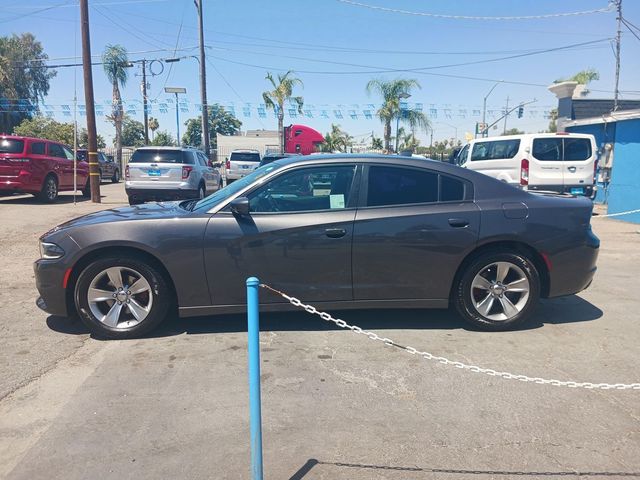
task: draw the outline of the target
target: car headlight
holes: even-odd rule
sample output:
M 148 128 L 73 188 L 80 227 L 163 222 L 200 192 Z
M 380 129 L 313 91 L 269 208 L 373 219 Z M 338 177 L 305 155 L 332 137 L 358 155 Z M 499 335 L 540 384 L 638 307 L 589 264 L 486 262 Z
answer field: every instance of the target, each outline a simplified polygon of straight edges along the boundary
M 62 257 L 65 253 L 63 249 L 59 246 L 57 244 L 45 242 L 40 242 L 40 252 L 41 258 L 46 259 L 57 259 Z

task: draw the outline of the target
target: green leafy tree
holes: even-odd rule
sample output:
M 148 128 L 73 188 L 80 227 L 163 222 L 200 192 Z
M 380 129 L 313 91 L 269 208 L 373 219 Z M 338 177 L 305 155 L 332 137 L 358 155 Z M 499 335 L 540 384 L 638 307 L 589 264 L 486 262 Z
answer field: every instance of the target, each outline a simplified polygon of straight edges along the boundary
M 505 131 L 502 135 L 515 135 L 524 134 L 525 132 L 520 130 L 517 128 L 512 128 L 510 129 Z
M 398 132 L 399 140 L 399 151 L 414 151 L 418 147 L 420 142 L 415 136 L 413 132 L 405 132 L 404 128 L 400 127 Z
M 372 136 L 372 139 L 371 148 L 375 150 L 382 150 L 384 147 L 383 141 L 382 139 L 378 137 Z
M 353 137 L 341 129 L 339 125 L 335 124 L 331 124 L 331 131 L 326 134 L 323 144 L 321 146 L 321 150 L 325 152 L 347 152 L 348 148 L 353 145 Z
M 391 152 L 391 127 L 392 121 L 397 120 L 408 125 L 413 129 L 420 128 L 426 131 L 429 127 L 429 123 L 428 119 L 424 113 L 418 111 L 412 110 L 401 109 L 401 95 L 410 95 L 412 90 L 416 88 L 421 88 L 419 82 L 414 79 L 403 79 L 401 78 L 389 81 L 378 79 L 373 79 L 368 82 L 366 88 L 368 94 L 376 93 L 382 98 L 382 106 L 376 113 L 383 125 L 384 149 Z
M 48 58 L 40 42 L 36 40 L 34 35 L 30 33 L 24 33 L 19 35 L 5 36 L 0 36 L 0 105 L 4 111 L 0 113 L 0 132 L 9 133 L 26 118 L 31 118 L 33 114 L 33 109 L 47 94 L 50 86 L 49 82 L 56 74 L 56 70 L 45 68 L 45 62 Z
M 86 128 L 82 128 L 78 133 L 77 143 L 80 148 L 88 148 L 88 132 Z M 97 145 L 98 149 L 106 147 L 106 143 L 103 137 L 99 134 L 97 134 Z
M 148 128 L 151 130 L 152 134 L 152 139 L 154 138 L 154 134 L 155 132 L 159 127 L 159 123 L 157 119 L 153 117 L 150 117 L 148 121 Z
M 229 112 L 226 111 L 224 107 L 218 104 L 208 105 L 208 115 L 210 139 L 210 145 L 212 149 L 217 147 L 217 141 L 216 134 L 227 135 L 234 135 L 239 132 L 242 122 Z M 182 137 L 182 144 L 198 147 L 202 147 L 202 121 L 200 117 L 189 119 L 185 122 L 186 130 Z
M 122 149 L 123 141 L 123 125 L 124 113 L 121 95 L 120 88 L 125 86 L 128 78 L 128 69 L 129 64 L 127 51 L 124 46 L 108 44 L 103 52 L 102 59 L 104 71 L 109 81 L 112 85 L 112 114 L 106 118 L 113 123 L 115 127 L 114 145 L 116 148 L 116 162 L 122 165 Z
M 302 115 L 303 98 L 299 96 L 293 96 L 293 89 L 298 85 L 302 87 L 304 83 L 298 78 L 293 76 L 293 71 L 289 70 L 284 74 L 278 74 L 276 80 L 271 73 L 267 73 L 265 79 L 269 81 L 273 89 L 268 91 L 263 92 L 262 96 L 266 106 L 276 111 L 278 119 L 278 125 L 280 152 L 284 153 L 284 129 L 283 125 L 284 117 L 284 104 L 288 101 L 292 101 L 296 103 L 298 112 Z
M 558 112 L 557 108 L 553 108 L 550 112 L 550 119 L 548 128 L 548 132 L 552 133 L 556 133 L 557 131 L 557 124 Z
M 122 146 L 135 147 L 144 146 L 144 124 L 126 115 L 124 115 L 122 123 L 122 132 L 120 138 L 120 150 Z M 117 140 L 114 138 L 114 145 L 118 149 Z
M 25 119 L 12 130 L 15 135 L 43 138 L 72 146 L 73 145 L 74 129 L 73 124 L 60 122 L 48 117 L 42 116 L 33 116 L 35 117 Z
M 175 146 L 176 142 L 172 136 L 168 131 L 159 131 L 154 137 L 150 145 L 157 146 Z
M 555 80 L 554 83 L 560 83 L 566 81 L 574 81 L 581 85 L 587 85 L 591 82 L 599 79 L 599 73 L 596 69 L 592 68 L 587 69 L 583 70 L 568 78 L 563 78 Z

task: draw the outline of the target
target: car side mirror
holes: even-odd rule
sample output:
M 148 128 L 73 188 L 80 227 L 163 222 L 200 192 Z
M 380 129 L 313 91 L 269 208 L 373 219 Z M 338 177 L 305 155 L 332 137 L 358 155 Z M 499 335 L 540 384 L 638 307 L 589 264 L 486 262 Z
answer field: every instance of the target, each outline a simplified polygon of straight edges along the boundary
M 249 199 L 246 197 L 238 197 L 230 202 L 230 207 L 231 211 L 234 215 L 243 216 L 248 216 L 250 212 L 249 203 Z

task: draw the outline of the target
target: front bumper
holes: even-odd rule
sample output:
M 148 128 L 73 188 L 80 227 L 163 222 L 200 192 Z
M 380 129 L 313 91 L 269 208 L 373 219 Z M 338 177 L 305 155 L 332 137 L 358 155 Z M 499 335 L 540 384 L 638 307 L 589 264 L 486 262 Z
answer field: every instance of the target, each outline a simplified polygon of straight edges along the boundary
M 37 306 L 46 312 L 52 315 L 67 317 L 69 314 L 67 302 L 66 291 L 63 285 L 66 269 L 59 262 L 49 260 L 39 259 L 34 264 L 34 268 L 36 287 L 40 295 L 36 302 Z

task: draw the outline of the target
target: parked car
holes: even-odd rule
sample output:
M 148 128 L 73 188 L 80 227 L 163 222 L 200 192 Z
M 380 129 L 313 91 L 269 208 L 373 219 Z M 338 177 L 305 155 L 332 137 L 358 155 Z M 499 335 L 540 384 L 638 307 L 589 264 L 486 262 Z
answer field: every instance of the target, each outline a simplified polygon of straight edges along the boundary
M 481 172 L 510 184 L 519 186 L 524 189 L 550 191 L 588 196 L 592 199 L 595 195 L 595 176 L 597 152 L 594 136 L 586 134 L 549 133 L 545 134 L 527 134 L 478 139 L 473 140 L 463 147 L 456 159 L 456 163 L 466 168 Z
M 120 166 L 116 164 L 113 158 L 108 156 L 102 152 L 98 152 L 98 160 L 100 177 L 101 181 L 110 181 L 113 183 L 118 183 L 121 177 Z M 83 161 L 88 161 L 88 149 L 77 149 L 77 159 Z
M 595 273 L 599 242 L 591 229 L 592 201 L 583 197 L 553 194 L 531 194 L 483 174 L 444 163 L 395 156 L 321 155 L 295 159 L 282 159 L 261 168 L 204 199 L 104 210 L 63 224 L 40 238 L 41 258 L 35 262 L 36 285 L 40 293 L 38 305 L 48 313 L 65 317 L 77 312 L 92 332 L 103 337 L 124 338 L 140 335 L 158 326 L 175 308 L 184 317 L 245 311 L 245 278 L 252 276 L 321 309 L 366 308 L 455 308 L 464 319 L 487 330 L 512 328 L 531 317 L 539 298 L 574 294 L 588 287 Z M 264 311 L 287 310 L 292 306 L 279 297 L 265 292 L 261 300 Z
M 217 190 L 223 186 L 220 173 L 201 151 L 187 147 L 143 147 L 137 149 L 133 154 L 125 170 L 125 189 L 131 206 L 150 200 L 171 200 L 195 198 L 203 198 L 209 193 Z
M 226 162 L 226 179 L 228 184 L 247 175 L 257 168 L 260 164 L 261 159 L 260 154 L 257 150 L 233 150 Z
M 288 153 L 269 153 L 264 155 L 260 161 L 259 166 L 266 165 L 275 161 L 283 158 L 296 157 L 301 157 L 301 154 L 292 153 L 294 154 Z
M 8 195 L 18 193 L 31 193 L 41 201 L 50 203 L 56 200 L 60 191 L 74 191 L 74 159 L 72 151 L 65 145 L 45 139 L 17 136 L 9 136 L 1 135 L 0 140 L 0 195 Z M 84 196 L 90 196 L 89 177 L 89 167 L 86 162 L 80 161 L 76 163 L 76 184 L 82 191 Z

